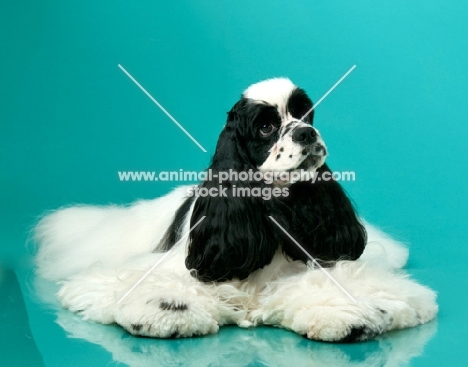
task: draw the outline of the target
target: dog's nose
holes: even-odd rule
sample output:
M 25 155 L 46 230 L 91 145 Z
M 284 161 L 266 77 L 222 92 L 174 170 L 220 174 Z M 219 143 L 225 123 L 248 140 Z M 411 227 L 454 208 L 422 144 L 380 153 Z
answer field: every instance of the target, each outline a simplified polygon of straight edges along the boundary
M 295 130 L 292 135 L 292 140 L 299 143 L 306 144 L 310 144 L 316 141 L 317 134 L 314 128 L 308 127 L 300 127 Z

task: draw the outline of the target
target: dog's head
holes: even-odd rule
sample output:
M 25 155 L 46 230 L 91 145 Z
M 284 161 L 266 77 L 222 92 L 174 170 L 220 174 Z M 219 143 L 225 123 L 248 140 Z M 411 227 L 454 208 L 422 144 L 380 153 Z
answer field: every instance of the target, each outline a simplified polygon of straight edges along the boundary
M 249 87 L 228 114 L 227 122 L 220 137 L 213 163 L 215 167 L 238 169 L 248 169 L 257 170 L 266 175 L 274 174 L 276 178 L 281 177 L 276 173 L 283 172 L 305 171 L 312 172 L 324 164 L 327 153 L 326 147 L 317 129 L 312 126 L 314 113 L 312 102 L 303 89 L 297 87 L 287 78 L 274 78 L 257 83 Z M 290 184 L 295 182 L 299 176 L 291 174 L 283 177 L 288 177 L 287 181 L 275 180 L 275 184 Z

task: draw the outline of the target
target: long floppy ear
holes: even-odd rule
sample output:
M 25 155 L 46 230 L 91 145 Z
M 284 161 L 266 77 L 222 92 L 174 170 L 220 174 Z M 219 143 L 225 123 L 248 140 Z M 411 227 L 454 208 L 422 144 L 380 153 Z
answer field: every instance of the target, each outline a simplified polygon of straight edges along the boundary
M 289 190 L 289 196 L 283 204 L 281 211 L 281 221 L 291 234 L 312 256 L 323 264 L 343 259 L 354 260 L 360 257 L 365 248 L 367 237 L 365 229 L 358 218 L 351 202 L 338 182 L 334 180 L 326 181 L 318 180 L 313 183 L 309 181 L 294 183 Z M 289 239 L 285 239 L 283 246 L 284 253 L 293 259 L 306 262 L 310 259 Z M 326 164 L 317 170 L 318 177 L 323 177 L 324 172 L 328 172 L 331 178 L 331 172 Z
M 228 114 L 228 121 L 219 138 L 216 150 L 211 167 L 212 179 L 204 181 L 200 187 L 199 195 L 196 200 L 191 218 L 192 227 L 205 215 L 204 220 L 191 232 L 186 265 L 189 270 L 195 269 L 194 276 L 203 281 L 223 281 L 235 278 L 243 279 L 256 270 L 270 263 L 278 247 L 278 240 L 272 230 L 267 214 L 266 203 L 259 194 L 265 184 L 258 182 L 244 181 L 235 177 L 235 173 L 246 172 L 255 168 L 250 164 L 248 155 L 242 141 L 248 121 L 246 121 L 245 101 L 240 100 Z M 219 174 L 232 173 L 232 178 L 219 183 Z

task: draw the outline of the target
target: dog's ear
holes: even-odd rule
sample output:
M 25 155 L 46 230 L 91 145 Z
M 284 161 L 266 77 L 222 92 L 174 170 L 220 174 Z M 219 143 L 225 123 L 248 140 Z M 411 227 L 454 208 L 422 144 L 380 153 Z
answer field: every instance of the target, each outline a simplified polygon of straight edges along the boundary
M 248 126 L 246 107 L 241 99 L 229 113 L 227 123 L 220 135 L 214 157 L 210 168 L 212 177 L 201 184 L 199 194 L 196 200 L 191 218 L 191 228 L 204 216 L 204 220 L 191 231 L 186 264 L 188 270 L 194 270 L 193 275 L 203 281 L 224 281 L 234 278 L 243 279 L 256 270 L 270 263 L 278 246 L 278 240 L 272 230 L 267 214 L 267 206 L 261 195 L 264 184 L 260 182 L 252 182 L 242 180 L 235 177 L 236 173 L 247 172 L 253 168 L 242 140 Z M 224 173 L 233 175 L 227 180 L 220 182 L 219 178 Z
M 216 170 L 226 172 L 230 170 L 241 172 L 242 171 L 247 171 L 254 168 L 247 153 L 243 138 L 248 134 L 249 120 L 250 119 L 248 101 L 244 98 L 237 102 L 227 114 L 227 121 L 218 139 L 216 150 L 210 168 Z
M 277 215 L 281 215 L 280 221 L 294 238 L 316 259 L 325 264 L 343 259 L 354 260 L 360 257 L 366 245 L 367 237 L 365 229 L 359 220 L 351 202 L 338 182 L 334 180 L 318 180 L 314 183 L 308 182 L 299 182 L 292 185 L 289 190 L 289 195 L 283 203 L 281 210 Z M 293 259 L 306 262 L 310 259 L 291 241 L 285 238 L 283 245 L 283 252 Z M 331 172 L 326 164 L 317 170 L 318 177 L 323 177 L 325 171 L 331 176 Z

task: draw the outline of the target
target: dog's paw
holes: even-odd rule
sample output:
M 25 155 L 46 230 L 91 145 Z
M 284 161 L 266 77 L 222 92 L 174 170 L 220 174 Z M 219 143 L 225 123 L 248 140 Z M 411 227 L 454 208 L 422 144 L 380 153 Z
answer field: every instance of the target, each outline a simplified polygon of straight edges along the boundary
M 219 329 L 218 323 L 209 311 L 210 307 L 206 307 L 200 302 L 196 302 L 178 299 L 156 298 L 151 298 L 143 301 L 134 299 L 130 302 L 125 304 L 118 309 L 116 313 L 116 322 L 124 328 L 131 334 L 139 336 L 165 338 L 174 338 L 198 336 L 216 333 Z
M 118 288 L 119 284 L 110 277 L 106 277 L 103 275 L 99 278 L 85 275 L 72 278 L 66 282 L 62 282 L 62 286 L 57 294 L 58 299 L 63 307 L 82 316 L 84 320 L 89 320 L 105 324 L 109 324 L 115 322 L 114 315 L 117 304 L 114 295 L 114 290 Z
M 305 336 L 310 339 L 329 342 L 341 342 L 345 343 L 369 340 L 382 333 L 390 329 L 393 319 L 387 311 L 366 305 L 358 305 L 342 307 L 334 306 L 317 306 L 306 309 L 298 310 L 295 313 L 290 328 L 300 334 Z

